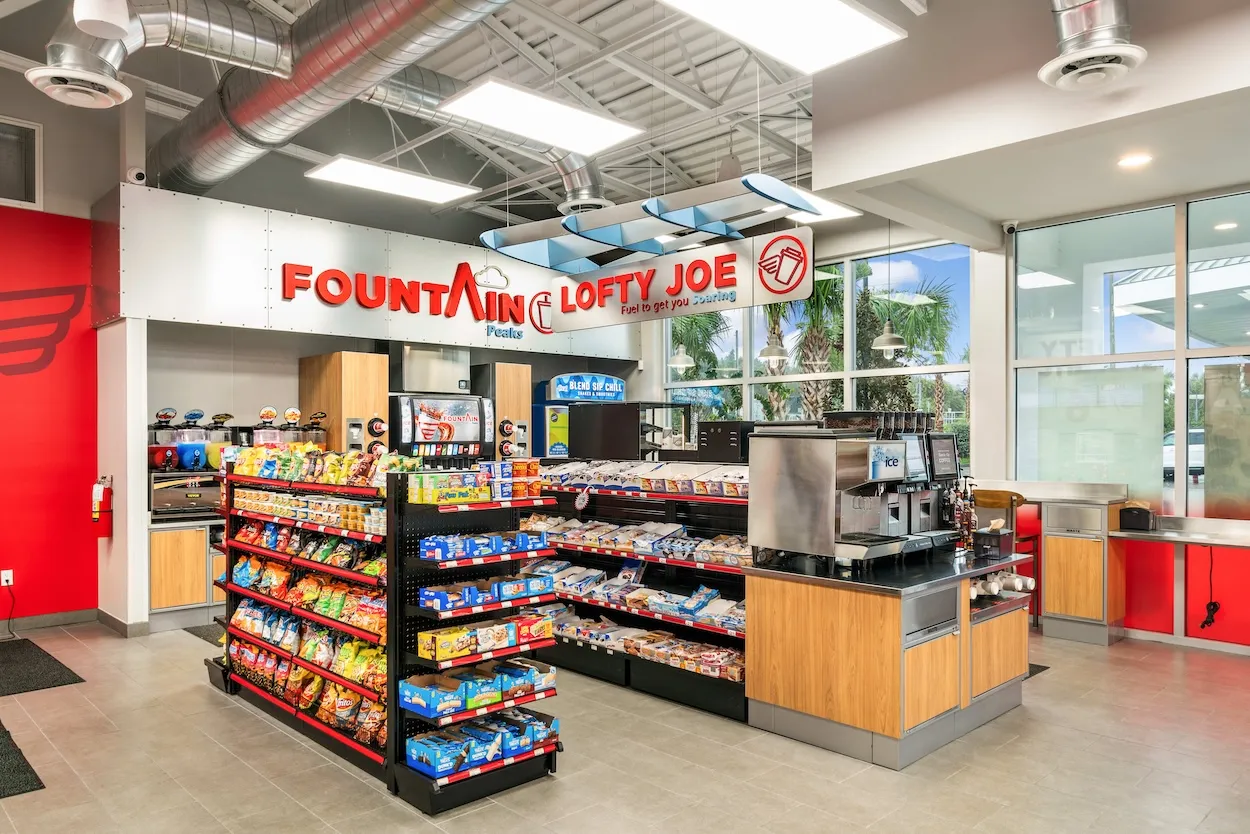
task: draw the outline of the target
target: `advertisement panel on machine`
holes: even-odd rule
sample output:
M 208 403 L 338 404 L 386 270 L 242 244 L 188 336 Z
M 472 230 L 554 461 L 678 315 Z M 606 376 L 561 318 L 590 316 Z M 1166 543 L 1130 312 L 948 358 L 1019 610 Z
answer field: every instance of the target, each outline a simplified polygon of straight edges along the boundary
M 814 278 L 813 243 L 811 227 L 805 227 L 679 252 L 619 267 L 553 279 L 552 285 L 553 307 L 553 329 L 556 333 L 806 299 L 812 294 Z

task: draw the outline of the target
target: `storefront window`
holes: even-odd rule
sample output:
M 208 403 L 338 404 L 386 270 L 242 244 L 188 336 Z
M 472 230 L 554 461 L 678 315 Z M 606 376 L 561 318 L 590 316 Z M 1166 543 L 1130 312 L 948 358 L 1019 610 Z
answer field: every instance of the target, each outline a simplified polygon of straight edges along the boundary
M 669 320 L 669 358 L 676 353 L 679 346 L 683 347 L 687 355 L 694 360 L 694 366 L 684 370 L 670 367 L 668 371 L 669 382 L 742 377 L 743 325 L 743 310 L 729 310 L 677 317 Z
M 1174 451 L 1168 444 L 1175 429 L 1175 388 L 1171 361 L 1022 369 L 1017 370 L 1016 477 L 1021 481 L 1127 483 L 1130 497 L 1148 502 L 1156 511 L 1171 513 L 1176 504 L 1168 470 Z
M 1188 412 L 1189 434 L 1187 472 L 1176 473 L 1176 484 L 1187 483 L 1189 516 L 1232 519 L 1250 519 L 1250 356 L 1237 356 L 1190 361 L 1188 371 Z
M 946 244 L 854 262 L 855 296 L 854 300 L 856 369 L 873 369 L 913 367 L 966 363 L 968 359 L 970 315 L 970 249 L 956 244 Z M 909 348 L 889 358 L 871 348 L 873 340 L 879 335 L 888 317 Z
M 1189 347 L 1194 348 L 1227 347 L 1250 345 L 1250 194 L 1240 194 L 1188 204 L 1188 303 Z
M 692 422 L 695 428 L 702 420 L 721 420 L 742 419 L 743 411 L 743 385 L 726 385 L 724 386 L 698 386 L 675 388 L 668 390 L 667 401 L 677 403 L 688 403 L 692 405 Z M 669 425 L 676 427 L 680 412 L 674 411 L 671 418 L 673 422 Z
M 824 379 L 792 382 L 779 382 L 751 385 L 751 419 L 759 421 L 786 421 L 819 419 L 825 411 L 843 409 L 843 383 L 841 379 Z
M 1063 359 L 1067 357 L 1166 351 L 1175 348 L 1175 209 L 1171 206 L 1019 232 L 1016 236 L 1016 331 L 1018 359 Z
M 843 289 L 841 264 L 816 266 L 813 295 L 807 300 L 751 308 L 752 324 L 752 375 L 757 377 L 837 372 L 843 370 Z M 769 362 L 760 359 L 760 353 L 772 343 L 777 343 L 785 352 L 784 360 Z

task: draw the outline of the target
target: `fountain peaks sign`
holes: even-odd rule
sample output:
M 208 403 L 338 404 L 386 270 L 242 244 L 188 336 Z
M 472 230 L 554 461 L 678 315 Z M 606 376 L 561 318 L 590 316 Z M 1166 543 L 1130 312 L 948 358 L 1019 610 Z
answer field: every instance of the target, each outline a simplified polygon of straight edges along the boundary
M 768 304 L 804 300 L 812 295 L 814 276 L 814 254 L 811 228 L 803 227 L 695 249 L 574 276 L 563 276 L 552 280 L 553 331 L 563 332 Z

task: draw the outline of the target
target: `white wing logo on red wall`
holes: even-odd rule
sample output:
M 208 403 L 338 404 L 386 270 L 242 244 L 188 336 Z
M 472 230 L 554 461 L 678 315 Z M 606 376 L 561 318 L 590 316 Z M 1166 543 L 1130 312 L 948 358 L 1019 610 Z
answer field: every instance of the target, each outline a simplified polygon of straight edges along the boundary
M 0 375 L 16 375 L 39 372 L 54 360 L 56 347 L 68 334 L 72 321 L 82 309 L 88 288 L 84 285 L 0 292 Z
M 780 235 L 769 242 L 759 255 L 758 264 L 758 274 L 760 282 L 766 290 L 774 294 L 781 295 L 787 294 L 800 284 L 807 271 L 808 261 L 807 247 L 796 237 L 789 235 Z

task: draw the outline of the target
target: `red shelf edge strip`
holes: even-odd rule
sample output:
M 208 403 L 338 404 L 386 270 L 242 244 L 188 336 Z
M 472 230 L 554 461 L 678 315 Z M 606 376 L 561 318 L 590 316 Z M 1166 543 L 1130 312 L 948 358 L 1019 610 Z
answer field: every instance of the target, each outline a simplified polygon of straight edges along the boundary
M 264 594 L 239 586 L 232 582 L 228 582 L 224 590 L 248 597 L 271 606 L 279 610 L 286 611 L 291 611 L 291 606 L 287 603 Z
M 437 722 L 439 726 L 444 726 L 497 712 L 530 703 L 555 697 L 557 693 L 555 689 L 549 689 L 512 699 L 506 699 L 500 702 L 484 707 L 464 711 L 439 718 Z
M 522 498 L 497 501 L 442 505 L 438 506 L 438 512 L 442 513 L 461 512 L 480 510 L 508 508 L 518 508 L 554 505 L 555 499 L 551 498 Z
M 322 732 L 380 765 L 385 761 L 383 754 L 376 752 L 345 736 L 342 733 L 301 712 L 297 712 L 296 715 L 298 719 L 322 731 Z
M 379 635 L 364 630 L 343 622 L 300 608 L 292 607 L 288 609 L 294 614 L 301 617 L 344 632 L 353 636 L 372 642 L 376 645 L 384 644 Z
M 589 492 L 593 495 L 601 495 L 656 500 L 714 503 L 737 505 L 746 505 L 750 499 L 746 498 L 674 493 L 660 493 L 635 490 L 619 490 L 590 488 Z M 587 490 L 582 487 L 572 487 L 555 485 L 543 486 L 543 490 L 574 493 L 579 493 Z
M 474 768 L 448 775 L 434 780 L 435 784 L 440 787 L 455 783 L 514 764 L 542 756 L 557 749 L 558 739 L 550 740 L 539 747 L 515 756 L 509 757 Z
M 256 545 L 239 541 L 236 538 L 229 540 L 229 546 L 235 549 L 255 555 L 264 558 L 288 563 L 292 560 L 291 556 Z
M 229 513 L 238 517 L 249 518 L 268 523 L 273 523 L 296 527 L 310 531 L 373 543 L 382 543 L 385 539 L 385 535 L 348 530 L 330 525 L 322 525 L 307 521 L 280 516 L 268 515 L 240 509 L 230 509 Z
M 293 664 L 308 670 L 330 682 L 340 685 L 353 691 L 365 698 L 376 701 L 383 697 L 381 693 L 374 692 L 367 687 L 360 684 L 303 659 L 296 655 L 291 655 L 290 659 Z
M 428 608 L 422 609 L 438 615 L 438 619 L 442 620 L 499 610 L 503 610 L 552 601 L 556 599 L 555 593 L 550 593 L 477 606 L 466 606 L 461 608 L 438 611 Z
M 540 550 L 524 551 L 505 554 L 497 554 L 480 557 L 472 557 L 450 560 L 421 560 L 435 565 L 440 569 L 447 569 L 451 568 L 522 560 L 532 558 L 548 558 L 556 555 L 553 548 L 545 548 Z
M 376 587 L 380 584 L 377 578 L 359 572 L 337 567 L 298 557 L 288 557 L 290 563 L 294 566 L 306 569 L 316 570 L 345 579 Z
M 257 476 L 235 475 L 229 475 L 228 480 L 236 483 L 260 486 L 267 486 L 279 489 L 291 489 L 329 494 L 352 495 L 367 497 L 380 497 L 378 488 L 359 486 L 335 484 L 320 484 L 311 482 L 291 481 L 263 478 Z
M 614 549 L 567 543 L 555 542 L 554 546 L 558 549 L 563 549 L 596 554 L 638 559 L 646 562 L 699 569 L 738 575 L 744 574 L 741 567 L 716 563 L 709 563 L 658 556 Z
M 293 706 L 265 691 L 240 675 L 231 672 L 231 677 L 238 683 L 255 694 L 261 697 L 289 714 L 296 715 L 297 711 Z
M 232 625 L 226 628 L 227 633 L 240 640 L 250 643 L 270 652 L 283 659 L 295 661 L 291 653 L 273 644 L 251 635 Z
M 738 638 L 745 639 L 746 633 L 703 624 L 693 620 L 661 614 L 644 609 L 637 609 L 597 600 L 565 592 L 557 592 L 556 597 L 584 603 L 607 609 L 619 611 L 674 624 L 683 625 L 717 634 Z
M 457 668 L 462 666 L 471 665 L 484 661 L 554 646 L 556 642 L 554 638 L 531 642 L 514 646 L 442 661 L 435 661 L 440 669 Z

